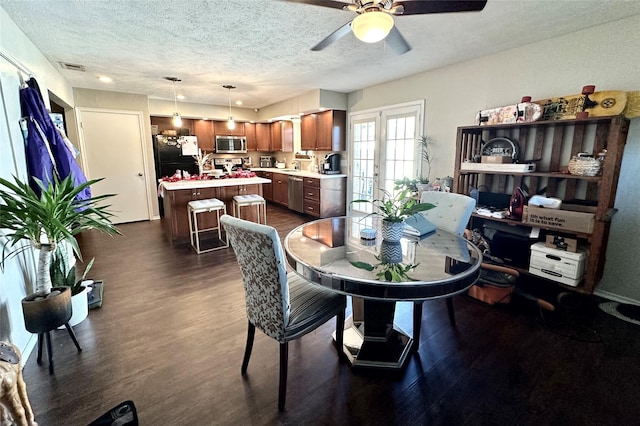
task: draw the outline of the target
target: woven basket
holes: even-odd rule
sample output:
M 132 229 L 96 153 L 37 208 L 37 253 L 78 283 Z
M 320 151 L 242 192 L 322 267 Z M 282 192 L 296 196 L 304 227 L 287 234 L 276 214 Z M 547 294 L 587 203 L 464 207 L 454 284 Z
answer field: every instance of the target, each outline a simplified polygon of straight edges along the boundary
M 584 156 L 586 155 L 581 153 L 573 157 L 568 164 L 568 169 L 569 173 L 573 175 L 584 176 L 596 176 L 600 171 L 601 167 L 601 163 L 599 160 L 592 157 Z

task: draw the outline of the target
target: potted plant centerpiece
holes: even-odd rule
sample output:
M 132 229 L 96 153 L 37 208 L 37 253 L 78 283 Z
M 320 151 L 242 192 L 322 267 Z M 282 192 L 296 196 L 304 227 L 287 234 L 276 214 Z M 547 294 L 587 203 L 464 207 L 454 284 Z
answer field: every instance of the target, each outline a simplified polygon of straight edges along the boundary
M 61 181 L 57 179 L 46 185 L 38 179 L 34 179 L 41 192 L 39 196 L 28 184 L 16 179 L 14 183 L 0 177 L 0 227 L 4 234 L 2 254 L 2 264 L 8 258 L 30 247 L 19 243 L 27 240 L 32 247 L 39 250 L 36 281 L 36 292 L 25 297 L 22 302 L 23 313 L 27 330 L 34 333 L 42 333 L 64 324 L 68 321 L 71 314 L 71 290 L 67 287 L 52 287 L 50 270 L 51 256 L 57 245 L 64 241 L 70 246 L 77 257 L 81 259 L 80 250 L 75 236 L 83 231 L 94 229 L 113 235 L 120 233 L 111 220 L 112 215 L 103 201 L 113 195 L 103 195 L 85 199 L 78 199 L 78 194 L 101 179 L 92 180 L 75 186 L 71 175 Z
M 417 213 L 429 210 L 435 207 L 432 203 L 421 203 L 415 198 L 411 196 L 411 190 L 406 188 L 394 194 L 382 189 L 383 197 L 379 199 L 370 200 L 362 199 L 352 201 L 352 203 L 369 203 L 373 205 L 374 211 L 366 216 L 375 215 L 381 217 L 382 221 L 381 231 L 383 240 L 390 241 L 399 241 L 403 232 L 405 219 Z

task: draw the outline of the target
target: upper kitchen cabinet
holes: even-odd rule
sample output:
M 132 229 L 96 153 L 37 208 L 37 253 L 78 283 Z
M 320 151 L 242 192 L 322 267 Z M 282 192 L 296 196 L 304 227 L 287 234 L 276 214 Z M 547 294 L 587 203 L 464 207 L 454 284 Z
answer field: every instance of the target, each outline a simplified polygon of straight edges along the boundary
M 208 120 L 194 120 L 193 126 L 194 130 L 194 134 L 197 138 L 198 142 L 198 147 L 203 151 L 210 152 L 214 151 L 214 130 L 212 121 Z
M 247 151 L 251 152 L 257 150 L 256 127 L 254 123 L 244 123 L 245 129 L 245 133 L 247 145 Z
M 289 121 L 278 121 L 271 124 L 271 151 L 293 152 L 293 123 Z
M 264 151 L 266 152 L 271 151 L 271 125 L 268 123 L 255 123 L 256 143 L 256 147 L 257 151 Z
M 309 114 L 301 116 L 301 150 L 316 150 L 317 134 L 317 114 Z
M 236 122 L 233 130 L 228 129 L 227 125 L 227 121 L 214 121 L 214 125 L 215 135 L 220 135 L 225 136 L 229 135 L 240 136 L 245 136 L 245 123 L 241 122 Z
M 346 148 L 346 111 L 336 110 L 329 110 L 320 113 L 310 114 L 302 116 L 301 123 L 301 149 L 306 150 L 337 151 L 344 151 Z
M 193 135 L 194 130 L 193 125 L 193 120 L 183 118 L 181 128 L 177 128 L 173 126 L 173 117 L 167 117 L 151 116 L 150 119 L 151 125 L 154 125 L 158 127 L 158 134 L 163 134 L 164 131 L 175 131 L 177 135 Z

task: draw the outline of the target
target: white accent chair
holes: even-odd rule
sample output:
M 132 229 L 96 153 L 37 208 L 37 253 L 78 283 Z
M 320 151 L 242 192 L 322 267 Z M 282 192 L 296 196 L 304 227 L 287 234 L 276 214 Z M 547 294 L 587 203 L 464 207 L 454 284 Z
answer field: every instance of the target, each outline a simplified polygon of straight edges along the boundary
M 422 193 L 420 203 L 431 203 L 437 207 L 420 213 L 438 228 L 461 236 L 464 232 L 475 206 L 476 202 L 473 198 L 460 194 L 447 192 L 431 191 L 426 191 Z M 414 331 L 414 339 L 416 346 L 419 346 L 422 317 L 423 301 L 418 301 L 414 303 L 413 327 Z M 450 322 L 455 328 L 456 324 L 452 296 L 446 299 Z

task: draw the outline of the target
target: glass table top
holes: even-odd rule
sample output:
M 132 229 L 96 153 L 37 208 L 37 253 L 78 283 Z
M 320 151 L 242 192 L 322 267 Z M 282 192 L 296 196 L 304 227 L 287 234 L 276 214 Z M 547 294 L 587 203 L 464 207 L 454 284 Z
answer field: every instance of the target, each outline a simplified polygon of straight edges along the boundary
M 406 235 L 397 243 L 384 242 L 380 236 L 381 219 L 374 217 L 338 217 L 309 222 L 293 230 L 286 238 L 284 244 L 288 262 L 295 271 L 310 281 L 341 293 L 379 300 L 422 300 L 449 296 L 464 291 L 474 283 L 478 277 L 482 255 L 478 248 L 462 237 L 439 229 L 421 238 Z M 395 281 L 387 281 L 391 276 L 377 275 L 394 267 L 408 268 L 405 276 L 395 276 Z M 363 239 L 360 232 L 366 228 L 375 231 L 376 239 Z

